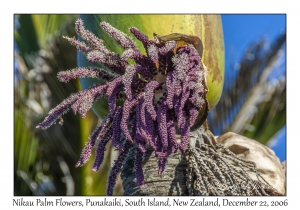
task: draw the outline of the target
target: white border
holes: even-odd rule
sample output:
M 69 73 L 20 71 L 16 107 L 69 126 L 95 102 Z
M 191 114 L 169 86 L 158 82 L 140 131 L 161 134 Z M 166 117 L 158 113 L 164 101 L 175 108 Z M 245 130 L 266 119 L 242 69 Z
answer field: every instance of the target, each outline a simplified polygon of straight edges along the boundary
M 300 79 L 299 68 L 299 22 L 300 18 L 296 1 L 260 0 L 243 1 L 238 0 L 232 1 L 218 1 L 214 0 L 206 1 L 181 1 L 183 2 L 169 1 L 171 2 L 154 0 L 148 1 L 102 1 L 96 1 L 92 0 L 86 1 L 59 1 L 55 0 L 47 1 L 39 1 L 35 0 L 27 1 L 16 0 L 1 2 L 1 31 L 0 35 L 1 57 L 1 81 L 0 85 L 1 95 L 1 115 L 0 128 L 2 132 L 1 147 L 1 174 L 0 207 L 9 207 L 2 209 L 21 208 L 13 206 L 13 185 L 13 78 L 13 14 L 18 13 L 214 13 L 224 14 L 227 13 L 276 13 L 287 14 L 287 123 L 287 168 L 288 172 L 287 183 L 287 197 L 273 197 L 269 198 L 261 197 L 250 197 L 251 200 L 263 201 L 280 200 L 288 199 L 288 208 L 299 206 L 299 158 L 299 144 L 300 140 L 298 136 L 299 124 L 299 90 Z M 89 197 L 65 197 L 62 199 L 83 201 Z M 229 197 L 229 199 L 236 200 L 243 200 L 247 197 Z M 26 197 L 23 199 L 34 200 L 38 197 Z M 191 199 L 188 197 L 177 197 L 182 200 Z M 105 197 L 90 197 L 92 199 L 102 199 Z M 54 207 L 57 209 L 67 209 L 64 207 Z M 82 209 L 82 207 L 72 207 L 72 209 Z M 29 209 L 41 209 L 36 206 Z M 51 197 L 48 199 L 55 199 L 58 197 Z M 130 208 L 141 208 L 139 207 L 127 207 Z M 125 200 L 125 197 L 118 197 Z M 137 196 L 131 199 L 138 199 Z M 175 207 L 179 209 L 183 207 Z

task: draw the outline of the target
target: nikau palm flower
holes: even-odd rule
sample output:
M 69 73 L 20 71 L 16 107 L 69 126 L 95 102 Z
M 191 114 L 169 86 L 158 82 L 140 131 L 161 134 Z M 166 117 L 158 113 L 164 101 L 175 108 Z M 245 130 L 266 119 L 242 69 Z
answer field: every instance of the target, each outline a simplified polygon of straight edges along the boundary
M 107 194 L 112 195 L 118 174 L 121 170 L 123 163 L 130 148 L 136 145 L 135 171 L 137 183 L 140 187 L 145 187 L 142 166 L 143 155 L 149 147 L 154 150 L 158 161 L 158 174 L 163 173 L 167 158 L 179 149 L 182 153 L 186 150 L 189 140 L 190 130 L 195 123 L 199 115 L 203 115 L 203 108 L 207 111 L 208 107 L 206 98 L 207 88 L 205 79 L 206 75 L 206 69 L 195 47 L 187 43 L 179 45 L 176 41 L 161 41 L 157 35 L 153 41 L 136 28 L 129 28 L 130 32 L 142 43 L 146 51 L 147 55 L 142 54 L 138 49 L 134 41 L 128 36 L 104 21 L 100 24 L 103 29 L 124 50 L 122 55 L 109 51 L 105 46 L 103 41 L 84 28 L 82 19 L 78 19 L 75 25 L 76 32 L 84 41 L 80 41 L 74 38 L 64 37 L 79 50 L 86 55 L 88 61 L 100 64 L 104 68 L 96 67 L 82 67 L 58 73 L 58 79 L 63 82 L 67 82 L 73 79 L 87 77 L 96 78 L 106 81 L 102 84 L 96 84 L 87 89 L 71 95 L 51 111 L 44 121 L 39 124 L 36 128 L 47 129 L 71 109 L 83 118 L 96 100 L 102 97 L 106 97 L 109 105 L 109 113 L 102 123 L 92 134 L 83 150 L 76 167 L 82 166 L 88 161 L 94 147 L 96 151 L 96 156 L 92 171 L 97 171 L 103 161 L 105 148 L 110 139 L 115 147 L 120 150 L 120 154 L 111 170 L 108 180 Z M 176 132 L 181 136 L 180 142 L 176 140 Z M 124 104 L 117 106 L 117 100 L 122 100 Z

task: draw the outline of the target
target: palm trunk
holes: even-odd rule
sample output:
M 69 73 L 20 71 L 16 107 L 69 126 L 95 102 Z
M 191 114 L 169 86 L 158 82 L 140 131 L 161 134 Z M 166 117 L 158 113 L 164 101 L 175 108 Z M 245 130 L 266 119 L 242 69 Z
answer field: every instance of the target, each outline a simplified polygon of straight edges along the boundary
M 186 184 L 186 174 L 187 164 L 185 156 L 179 151 L 169 156 L 165 168 L 164 172 L 160 175 L 158 173 L 158 161 L 153 150 L 148 149 L 144 156 L 143 165 L 145 188 L 140 188 L 136 183 L 135 173 L 134 169 L 135 153 L 136 150 L 134 146 L 130 151 L 126 159 L 121 175 L 123 182 L 124 195 L 145 196 L 160 196 L 183 195 L 188 195 Z
M 164 171 L 160 176 L 158 173 L 158 160 L 153 151 L 149 149 L 145 154 L 143 160 L 144 182 L 146 187 L 142 188 L 137 185 L 134 167 L 136 147 L 131 149 L 124 163 L 121 175 L 123 183 L 124 195 L 139 196 L 177 196 L 200 195 L 231 195 L 241 196 L 258 195 L 283 195 L 284 191 L 272 187 L 269 183 L 277 183 L 278 181 L 284 184 L 284 180 L 274 178 L 270 179 L 270 175 L 278 172 L 279 167 L 275 163 L 276 156 L 267 151 L 267 147 L 257 142 L 233 133 L 228 133 L 216 139 L 206 127 L 202 126 L 198 129 L 190 133 L 190 141 L 188 149 L 183 154 L 179 151 L 169 156 Z M 257 154 L 257 159 L 265 159 L 263 161 L 271 161 L 269 165 L 274 165 L 273 171 L 266 168 L 257 168 L 257 164 L 246 158 L 242 158 L 233 153 L 240 150 L 241 147 L 246 154 L 250 153 Z M 236 146 L 231 148 L 233 152 L 218 141 L 227 141 L 228 139 L 233 141 Z M 259 155 L 259 151 L 263 148 L 263 152 Z

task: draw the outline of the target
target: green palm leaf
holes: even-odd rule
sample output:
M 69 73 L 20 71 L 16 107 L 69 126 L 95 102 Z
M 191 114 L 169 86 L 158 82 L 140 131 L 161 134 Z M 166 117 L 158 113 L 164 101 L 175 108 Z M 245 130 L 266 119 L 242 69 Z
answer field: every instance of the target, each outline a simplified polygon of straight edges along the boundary
M 71 46 L 62 38 L 62 34 L 75 35 L 73 29 L 74 15 L 18 15 L 17 17 L 20 23 L 20 27 L 15 31 L 15 39 L 19 52 L 15 57 L 17 62 L 20 78 L 15 85 L 15 150 L 14 154 L 15 166 L 15 195 L 27 195 L 31 194 L 40 195 L 49 195 L 82 194 L 81 177 L 81 169 L 76 169 L 74 166 L 80 153 L 82 142 L 87 140 L 87 136 L 82 139 L 83 126 L 88 127 L 98 121 L 94 115 L 89 116 L 89 121 L 85 124 L 79 124 L 79 117 L 68 113 L 64 119 L 65 122 L 63 126 L 57 125 L 46 131 L 40 131 L 34 128 L 44 117 L 50 109 L 59 103 L 71 93 L 78 91 L 79 85 L 76 81 L 71 82 L 68 84 L 62 84 L 57 80 L 56 75 L 59 71 L 76 67 L 76 50 Z
M 210 129 L 216 133 L 223 133 L 227 131 L 232 131 L 256 140 L 265 144 L 286 124 L 286 96 L 285 77 L 284 75 L 277 80 L 270 80 L 269 78 L 274 68 L 285 68 L 281 65 L 284 60 L 284 55 L 282 53 L 286 39 L 286 34 L 282 33 L 266 51 L 266 44 L 262 41 L 255 43 L 249 47 L 242 60 L 239 71 L 235 77 L 229 74 L 226 79 L 224 91 L 219 103 L 210 114 L 209 119 Z

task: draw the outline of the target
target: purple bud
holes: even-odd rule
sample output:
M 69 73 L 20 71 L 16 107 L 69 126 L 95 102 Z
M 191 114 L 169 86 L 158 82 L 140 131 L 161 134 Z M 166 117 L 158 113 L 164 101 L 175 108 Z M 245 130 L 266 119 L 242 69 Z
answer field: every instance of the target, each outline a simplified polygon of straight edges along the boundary
M 117 110 L 114 116 L 113 121 L 113 133 L 112 144 L 117 148 L 121 150 L 123 150 L 123 147 L 120 141 L 121 139 L 121 128 L 120 126 L 122 117 L 123 105 L 121 108 L 117 109 Z
M 114 53 L 109 53 L 109 54 L 96 50 L 92 50 L 86 54 L 86 56 L 89 62 L 96 62 L 101 64 L 107 67 L 113 71 L 119 74 L 123 74 L 125 70 L 124 67 L 124 66 L 128 64 L 122 60 L 121 60 L 120 56 Z
M 145 103 L 143 99 L 141 99 L 137 105 L 136 110 L 136 123 L 137 127 L 136 132 L 136 137 L 138 145 L 141 150 L 145 150 L 145 144 L 147 144 L 151 146 L 155 151 L 156 149 L 155 141 L 154 128 L 154 123 L 151 117 L 150 118 L 150 114 L 145 111 Z
M 101 124 L 93 133 L 89 138 L 89 140 L 85 146 L 77 163 L 76 162 L 76 167 L 82 166 L 87 162 L 90 157 L 92 153 L 92 149 L 95 145 L 96 140 L 106 131 L 107 127 L 111 124 L 112 118 L 111 114 L 110 116 L 109 114 L 102 122 Z
M 167 97 L 166 101 L 169 109 L 172 109 L 173 107 L 173 99 L 175 92 L 174 88 L 174 84 L 172 83 L 173 79 L 173 71 L 172 73 L 171 71 L 167 73 L 166 80 L 167 96 Z
M 95 161 L 93 165 L 93 171 L 98 171 L 102 163 L 104 158 L 104 154 L 105 148 L 108 142 L 111 138 L 113 134 L 113 129 L 111 126 L 106 132 L 99 143 L 98 147 L 97 148 Z
M 75 24 L 75 27 L 76 33 L 89 43 L 90 46 L 94 49 L 98 49 L 105 52 L 106 53 L 110 52 L 107 50 L 106 49 L 103 44 L 103 40 L 102 40 L 97 37 L 92 33 L 84 28 L 83 23 L 84 22 L 80 19 L 78 19 Z
M 198 116 L 199 111 L 197 109 L 195 106 L 191 106 L 191 108 L 189 110 L 190 119 L 189 117 L 190 125 L 191 128 L 194 124 Z
M 109 111 L 112 112 L 115 110 L 116 106 L 117 94 L 121 92 L 123 87 L 122 81 L 122 77 L 120 75 L 119 77 L 115 79 L 108 84 L 108 87 L 106 91 L 106 94 L 108 97 Z
M 129 59 L 133 59 L 135 56 L 135 50 L 131 48 L 130 48 L 126 50 L 125 50 L 122 55 L 121 58 L 122 60 L 127 61 Z
M 153 62 L 154 63 L 158 62 L 158 48 L 153 44 L 151 45 L 147 48 L 147 53 L 149 57 Z
M 155 128 L 153 119 L 152 119 L 150 114 L 147 112 L 145 112 L 146 127 L 145 129 L 147 133 L 147 134 L 151 139 L 150 141 L 149 139 L 149 144 L 155 151 L 157 148 L 156 144 L 157 138 L 157 133 Z
M 83 166 L 88 160 L 91 155 L 92 149 L 94 146 L 97 139 L 106 131 L 108 126 L 110 125 L 112 120 L 112 116 L 110 115 L 108 115 L 102 122 L 101 124 L 93 133 L 89 138 L 89 140 L 86 145 L 82 152 L 81 156 L 76 165 L 76 167 Z
M 71 95 L 61 103 L 58 105 L 48 113 L 48 115 L 44 120 L 43 122 L 38 124 L 36 127 L 37 128 L 46 129 L 49 127 L 59 119 L 66 113 L 67 113 L 73 103 L 81 96 L 82 92 L 78 92 L 80 93 L 73 94 Z
M 144 182 L 144 176 L 142 168 L 143 154 L 143 153 L 138 147 L 136 150 L 136 156 L 135 165 L 134 169 L 135 167 L 135 172 L 137 181 L 136 181 L 138 186 L 142 187 L 143 188 L 145 187 Z
M 63 38 L 67 39 L 70 43 L 72 45 L 76 47 L 77 49 L 77 50 L 81 51 L 86 54 L 87 53 L 93 49 L 89 47 L 86 44 L 74 38 L 70 38 L 70 37 L 63 36 Z
M 151 140 L 148 136 L 145 130 L 145 116 L 143 115 L 141 115 L 142 109 L 144 109 L 145 106 L 144 101 L 142 98 L 138 103 L 136 107 L 136 114 L 135 123 L 136 127 L 135 132 L 135 139 L 137 144 L 139 148 L 142 152 L 146 152 L 146 143 L 150 142 Z
M 175 78 L 174 78 L 173 82 L 173 86 L 174 90 L 176 96 L 180 96 L 180 95 L 182 91 L 182 87 L 180 81 Z
M 131 29 L 130 27 L 130 32 L 140 41 L 142 42 L 145 48 L 147 48 L 148 45 L 150 41 L 149 40 L 148 36 L 147 36 L 138 30 L 137 28 L 133 27 Z
M 132 98 L 131 84 L 132 84 L 133 77 L 135 74 L 136 73 L 135 66 L 131 65 L 128 65 L 125 70 L 125 73 L 122 78 L 122 81 L 124 85 L 125 89 L 125 93 L 127 97 L 128 100 L 131 100 Z
M 159 47 L 159 52 L 161 55 L 165 55 L 171 51 L 173 51 L 173 50 L 176 46 L 176 42 L 174 41 L 170 41 L 168 42 L 163 46 L 160 48 Z
M 75 114 L 76 114 L 78 110 L 79 112 L 80 113 L 82 118 L 84 118 L 86 114 L 86 113 L 92 106 L 92 105 L 95 101 L 96 100 L 104 94 L 107 88 L 107 85 L 97 84 L 85 90 L 80 92 L 81 93 L 79 98 L 78 99 L 74 104 L 73 102 L 72 108 Z
M 105 30 L 107 34 L 113 38 L 117 43 L 119 45 L 124 49 L 135 48 L 136 46 L 133 40 L 128 36 L 124 33 L 113 27 L 109 24 L 105 22 L 103 22 L 100 24 L 103 29 L 104 30 Z
M 167 123 L 166 114 L 167 110 L 166 101 L 163 101 L 159 107 L 158 106 L 157 116 L 157 120 L 159 133 L 161 141 L 162 141 L 163 149 L 166 149 L 168 145 L 168 140 Z
M 176 140 L 176 130 L 174 122 L 172 118 L 169 113 L 169 115 L 167 115 L 167 122 L 168 138 L 168 152 L 167 152 L 169 156 L 172 152 L 174 153 L 176 152 L 178 148 L 178 144 Z
M 128 140 L 132 143 L 133 143 L 133 139 L 128 128 L 128 125 L 130 114 L 131 109 L 136 105 L 138 101 L 141 97 L 142 96 L 140 93 L 139 95 L 131 100 L 132 101 L 126 100 L 125 102 L 123 106 L 124 106 L 123 110 L 123 114 L 121 122 L 121 128 L 127 140 Z
M 88 77 L 91 78 L 96 78 L 103 79 L 107 81 L 109 81 L 115 78 L 116 76 L 102 69 L 95 67 L 80 67 L 78 68 L 66 71 L 59 72 L 57 76 L 60 82 L 68 82 L 73 79 Z
M 185 119 L 184 108 L 185 104 L 187 101 L 189 97 L 190 93 L 190 91 L 187 85 L 186 86 L 186 82 L 185 84 L 184 82 L 182 90 L 183 88 L 182 94 L 180 98 L 180 104 L 178 109 L 177 106 L 178 108 L 178 104 L 175 109 L 175 110 L 178 116 L 178 127 L 180 127 L 181 128 L 183 124 L 184 124 L 186 120 Z
M 186 122 L 180 130 L 181 132 L 181 141 L 180 146 L 179 148 L 182 153 L 184 153 L 186 149 L 189 142 L 190 128 L 188 124 Z
M 158 174 L 161 175 L 165 169 L 165 166 L 167 162 L 167 158 L 161 157 L 163 158 L 159 158 L 158 165 L 159 167 Z
M 156 80 L 149 82 L 146 86 L 145 94 L 144 99 L 145 99 L 146 107 L 147 110 L 150 114 L 153 120 L 156 120 L 156 112 L 154 106 L 153 107 L 154 94 L 155 88 L 156 90 L 159 86 L 159 84 Z
M 109 196 L 112 196 L 113 194 L 114 188 L 116 183 L 117 177 L 121 170 L 123 165 L 123 163 L 126 157 L 128 152 L 131 147 L 132 146 L 130 142 L 126 141 L 124 146 L 124 150 L 120 152 L 120 154 L 114 164 L 109 174 L 107 188 L 107 192 L 105 193 Z
M 187 53 L 183 53 L 181 54 L 177 54 L 172 58 L 173 66 L 174 64 L 174 69 L 176 76 L 177 79 L 181 81 L 184 81 L 189 70 L 189 57 Z

